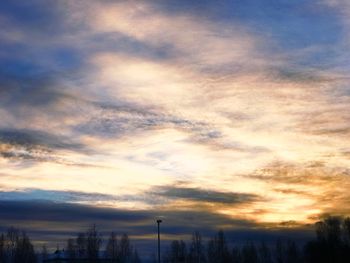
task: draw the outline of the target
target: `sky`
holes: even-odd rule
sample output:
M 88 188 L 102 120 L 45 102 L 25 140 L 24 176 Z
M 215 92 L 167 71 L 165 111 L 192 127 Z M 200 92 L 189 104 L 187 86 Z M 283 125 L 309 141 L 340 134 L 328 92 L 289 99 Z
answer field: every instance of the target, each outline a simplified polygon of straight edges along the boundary
M 222 228 L 234 237 L 247 237 L 292 232 L 296 235 L 326 214 L 350 216 L 350 114 L 350 85 L 348 73 L 350 68 L 350 2 L 346 0 L 272 0 L 190 1 L 180 0 L 128 1 L 52 0 L 6 1 L 0 3 L 0 148 L 0 223 L 2 229 L 12 225 L 25 227 L 37 242 L 64 240 L 73 232 L 94 223 L 107 232 L 112 229 L 129 232 L 134 239 L 146 243 L 154 240 L 155 218 L 163 218 L 164 239 L 186 238 L 196 229 L 208 234 Z

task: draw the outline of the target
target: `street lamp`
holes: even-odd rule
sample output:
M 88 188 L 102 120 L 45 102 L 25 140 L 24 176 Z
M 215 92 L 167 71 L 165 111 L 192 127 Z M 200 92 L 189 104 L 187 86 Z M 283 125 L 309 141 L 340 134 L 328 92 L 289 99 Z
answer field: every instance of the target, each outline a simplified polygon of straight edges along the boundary
M 160 223 L 163 221 L 159 219 L 155 222 L 157 222 L 158 230 L 158 263 L 160 263 Z

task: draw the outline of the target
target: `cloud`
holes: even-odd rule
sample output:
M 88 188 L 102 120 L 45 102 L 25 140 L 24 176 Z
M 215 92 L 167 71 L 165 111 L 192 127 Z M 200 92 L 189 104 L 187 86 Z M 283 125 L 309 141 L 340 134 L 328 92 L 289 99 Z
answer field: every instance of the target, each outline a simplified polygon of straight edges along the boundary
M 348 178 L 349 170 L 343 167 L 334 168 L 326 162 L 322 163 L 293 164 L 280 162 L 269 165 L 252 174 L 246 176 L 257 179 L 259 181 L 263 181 L 271 187 L 266 197 L 269 198 L 269 202 L 260 204 L 261 208 L 266 209 L 262 214 L 266 213 L 272 216 L 274 209 L 280 209 L 288 213 L 293 213 L 299 210 L 307 217 L 304 220 L 311 222 L 323 213 L 332 213 L 339 214 L 341 209 L 346 214 L 348 214 L 348 207 L 347 203 L 349 199 L 346 189 L 350 182 Z M 282 207 L 278 208 L 280 201 L 284 204 Z M 288 212 L 285 208 L 288 207 Z M 264 217 L 261 214 L 260 218 Z M 340 209 L 337 207 L 343 207 Z
M 40 107 L 44 107 L 56 103 L 67 95 L 57 89 L 57 81 L 45 75 L 33 76 L 23 76 L 18 74 L 7 74 L 2 72 L 0 77 L 2 84 L 0 90 L 2 106 L 13 106 L 13 108 L 20 106 Z
M 92 192 L 87 193 L 74 191 L 58 191 L 54 190 L 32 189 L 23 189 L 15 191 L 0 191 L 0 199 L 4 201 L 16 201 L 14 200 L 23 201 L 31 201 L 36 200 L 41 201 L 41 200 L 54 202 L 57 201 L 67 203 L 84 203 L 88 204 L 92 202 L 99 203 L 99 202 L 116 201 L 118 200 L 117 196 L 99 193 L 90 193 Z
M 245 54 L 252 52 L 251 43 L 252 39 L 238 26 L 232 26 L 232 29 L 220 28 L 220 25 L 214 25 L 203 19 L 200 23 L 196 21 L 196 17 L 178 14 L 174 15 L 162 13 L 154 6 L 150 2 L 136 3 L 119 2 L 103 4 L 90 3 L 90 5 L 85 5 L 84 17 L 80 17 L 90 28 L 96 32 L 114 33 L 116 32 L 124 34 L 139 41 L 146 42 L 158 48 L 165 45 L 173 48 L 178 57 L 185 59 L 189 57 L 193 62 L 204 65 L 217 64 L 225 64 L 235 60 L 242 60 Z M 72 12 L 76 12 L 76 8 L 81 5 L 74 3 L 71 7 Z M 234 30 L 240 33 L 240 37 L 229 35 Z M 198 49 L 197 42 L 202 43 Z M 86 19 L 86 17 L 90 17 L 95 19 Z M 151 20 L 148 18 L 152 16 Z
M 59 149 L 67 149 L 71 150 L 75 149 L 80 150 L 78 149 L 83 149 L 84 145 L 74 143 L 69 140 L 69 138 L 55 136 L 55 135 L 41 131 L 30 130 L 2 129 L 0 132 L 0 139 L 2 143 L 6 143 L 11 145 L 22 146 L 29 148 L 42 147 L 46 148 Z
M 168 186 L 160 186 L 162 187 L 157 187 L 152 190 L 151 193 L 163 196 L 167 198 L 174 199 L 180 199 L 196 201 L 201 202 L 216 203 L 231 204 L 229 205 L 250 203 L 259 200 L 261 201 L 261 197 L 253 194 L 240 193 L 226 192 L 222 192 L 197 188 L 184 187 Z
M 73 142 L 71 139 L 63 136 L 58 136 L 45 132 L 37 130 L 13 129 L 0 129 L 0 156 L 5 159 L 23 161 L 53 162 L 72 165 L 75 164 L 59 156 L 58 151 L 64 150 L 80 152 L 88 152 L 87 148 L 82 144 Z
M 115 231 L 119 234 L 127 232 L 135 244 L 141 251 L 142 256 L 148 256 L 152 250 L 152 245 L 154 242 L 156 230 L 156 225 L 155 220 L 162 217 L 163 221 L 161 227 L 163 243 L 167 245 L 170 240 L 181 237 L 186 240 L 190 240 L 190 235 L 195 231 L 200 231 L 203 236 L 204 240 L 212 236 L 220 227 L 224 229 L 229 242 L 243 243 L 254 237 L 259 237 L 263 240 L 274 241 L 282 237 L 289 237 L 293 236 L 297 237 L 301 240 L 307 240 L 312 235 L 305 227 L 293 229 L 285 229 L 275 228 L 270 231 L 260 227 L 253 222 L 246 220 L 239 220 L 206 211 L 195 210 L 191 211 L 179 211 L 165 210 L 161 211 L 151 210 L 134 210 L 132 213 L 128 210 L 104 208 L 73 204 L 66 204 L 54 202 L 32 201 L 0 201 L 0 222 L 2 230 L 11 225 L 18 226 L 26 226 L 25 230 L 28 232 L 32 240 L 37 244 L 42 242 L 42 240 L 47 240 L 49 247 L 54 248 L 59 244 L 64 247 L 66 239 L 73 236 L 79 232 L 85 231 L 91 224 L 96 223 L 99 230 L 104 234 L 105 239 L 110 231 Z M 20 213 L 21 217 L 17 217 Z
M 127 211 L 122 211 L 106 208 L 99 208 L 87 206 L 51 202 L 31 201 L 1 201 L 0 203 L 1 207 L 7 211 L 3 215 L 3 219 L 10 220 L 15 220 L 17 214 L 19 213 L 23 215 L 23 219 L 30 221 L 40 221 L 69 222 L 80 222 L 85 219 L 88 222 L 109 220 L 114 221 L 135 221 L 147 219 L 147 214 L 140 213 L 130 213 Z
M 268 152 L 269 150 L 263 147 L 253 147 L 234 140 L 228 140 L 221 132 L 219 127 L 217 127 L 210 122 L 200 121 L 188 119 L 175 115 L 168 114 L 160 109 L 134 104 L 129 104 L 121 102 L 105 104 L 98 102 L 91 102 L 92 105 L 89 119 L 82 123 L 79 123 L 75 129 L 81 134 L 87 134 L 99 137 L 121 138 L 121 137 L 148 131 L 170 129 L 178 130 L 187 134 L 188 136 L 187 142 L 201 145 L 205 145 L 215 150 L 229 150 L 241 152 Z
M 15 2 L 0 6 L 0 20 L 6 29 L 1 32 L 0 93 L 0 171 L 4 184 L 2 188 L 5 198 L 26 198 L 60 200 L 142 210 L 163 209 L 165 214 L 182 220 L 172 234 L 188 223 L 184 210 L 193 210 L 193 227 L 200 217 L 205 223 L 254 228 L 256 223 L 267 224 L 312 222 L 311 218 L 328 211 L 335 211 L 337 204 L 345 204 L 349 159 L 346 154 L 350 146 L 347 139 L 349 118 L 346 114 L 349 108 L 348 66 L 340 56 L 347 57 L 346 41 L 342 35 L 347 25 L 341 8 L 347 9 L 344 1 L 332 1 L 327 5 L 310 3 L 286 3 L 262 4 L 255 0 L 247 2 L 231 1 L 219 3 L 204 3 L 160 1 L 105 1 Z M 89 218 L 88 207 L 81 210 Z M 75 224 L 84 219 L 76 215 Z M 28 162 L 32 165 L 14 165 Z
M 47 73 L 38 73 L 26 75 L 19 72 L 11 74 L 1 72 L 0 77 L 2 84 L 0 91 L 0 115 L 3 121 L 0 125 L 0 129 L 35 130 L 44 132 L 50 129 L 49 133 L 58 134 L 63 134 L 67 136 L 74 137 L 67 126 L 79 120 L 82 115 L 82 109 L 87 107 L 86 98 L 75 90 L 70 80 L 59 73 L 45 72 Z M 0 72 L 4 68 L 0 66 Z

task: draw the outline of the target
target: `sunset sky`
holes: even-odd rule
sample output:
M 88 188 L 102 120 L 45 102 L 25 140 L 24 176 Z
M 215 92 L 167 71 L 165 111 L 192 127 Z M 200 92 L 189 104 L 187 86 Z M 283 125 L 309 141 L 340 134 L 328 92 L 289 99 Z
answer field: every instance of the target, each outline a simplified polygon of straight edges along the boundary
M 145 241 L 154 239 L 155 219 L 159 217 L 163 219 L 165 237 L 179 236 L 184 238 L 194 230 L 223 229 L 230 231 L 267 231 L 277 229 L 299 229 L 316 221 L 325 214 L 350 215 L 350 62 L 350 2 L 346 0 L 275 0 L 187 1 L 183 0 L 149 1 L 18 0 L 0 2 L 0 228 L 15 225 L 37 234 L 36 241 L 65 240 L 69 232 L 78 231 L 95 222 L 103 229 L 121 229 L 130 233 L 133 238 Z

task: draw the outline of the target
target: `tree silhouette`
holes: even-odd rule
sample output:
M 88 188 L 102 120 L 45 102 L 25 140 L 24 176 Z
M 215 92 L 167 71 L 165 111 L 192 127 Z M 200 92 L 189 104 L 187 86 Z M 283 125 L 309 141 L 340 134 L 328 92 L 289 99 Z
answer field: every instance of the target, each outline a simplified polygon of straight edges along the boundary
M 343 233 L 344 247 L 344 251 L 343 256 L 349 263 L 350 261 L 350 218 L 345 218 L 343 222 Z
M 13 227 L 10 227 L 7 231 L 6 237 L 7 243 L 6 249 L 7 259 L 9 261 L 14 261 L 15 252 L 17 244 L 17 242 L 19 238 L 19 230 Z
M 36 262 L 36 255 L 34 251 L 34 248 L 28 236 L 24 231 L 20 231 L 14 227 L 10 227 L 7 231 L 6 235 L 2 234 L 0 236 L 0 263 L 32 263 Z
M 75 244 L 75 240 L 73 238 L 69 238 L 67 241 L 67 245 L 66 250 L 67 256 L 72 259 L 75 259 L 76 258 L 78 253 L 77 249 L 77 245 Z
M 87 232 L 87 248 L 86 246 L 87 252 L 87 257 L 90 263 L 91 262 L 97 262 L 97 261 L 99 257 L 99 252 L 102 241 L 101 236 L 98 232 L 96 228 L 96 227 L 95 223 Z
M 348 245 L 350 244 L 350 218 L 345 218 L 343 222 L 343 226 L 344 238 L 345 243 Z
M 34 248 L 25 232 L 23 231 L 17 238 L 13 262 L 16 263 L 23 263 L 36 262 L 36 258 L 34 250 Z
M 106 257 L 111 259 L 113 263 L 114 262 L 117 262 L 119 252 L 118 249 L 119 249 L 118 245 L 117 236 L 115 233 L 116 232 L 111 232 L 106 247 Z
M 259 259 L 260 263 L 273 263 L 272 258 L 271 252 L 270 250 L 264 241 L 260 244 L 258 251 L 259 251 Z
M 251 241 L 241 246 L 236 245 L 229 247 L 223 231 L 218 231 L 208 242 L 207 248 L 203 246 L 200 232 L 194 232 L 187 248 L 186 243 L 180 239 L 172 241 L 163 256 L 163 263 L 300 263 L 350 263 L 350 218 L 345 218 L 329 216 L 315 224 L 315 230 L 316 238 L 306 243 L 301 251 L 302 246 L 291 240 L 284 242 L 277 240 L 275 244 L 275 249 L 270 249 L 271 243 L 261 242 L 258 246 Z M 114 232 L 110 233 L 106 246 L 104 257 L 99 258 L 102 241 L 101 235 L 97 230 L 96 225 L 92 225 L 86 233 L 79 233 L 76 238 L 67 239 L 66 253 L 63 254 L 65 262 L 87 262 L 94 263 L 101 262 L 124 263 L 141 263 L 137 250 L 133 248 L 127 234 L 123 234 L 119 240 Z M 33 246 L 27 234 L 11 226 L 4 235 L 0 233 L 0 263 L 32 263 L 37 262 Z M 56 262 L 60 261 L 61 254 L 57 253 L 56 257 L 47 257 L 47 248 L 43 245 L 41 255 L 43 262 Z M 156 262 L 155 255 L 152 260 Z
M 349 222 L 349 218 L 342 220 L 342 218 L 333 216 L 329 216 L 323 220 L 318 222 L 315 224 L 316 232 L 316 240 L 311 241 L 307 243 L 304 249 L 305 258 L 306 262 L 313 263 L 341 263 L 350 262 L 348 241 Z
M 301 260 L 301 258 L 299 254 L 299 251 L 294 241 L 289 240 L 287 243 L 286 254 L 286 263 L 299 263 Z
M 242 251 L 242 262 L 245 263 L 258 263 L 258 254 L 256 248 L 254 244 L 250 242 L 243 246 Z
M 128 235 L 125 233 L 123 233 L 119 243 L 119 259 L 121 263 L 129 262 L 132 260 L 133 250 L 133 249 L 130 243 Z
M 176 240 L 175 240 L 171 242 L 170 247 L 165 256 L 163 259 L 164 262 L 171 263 L 185 263 L 187 258 L 187 251 L 185 242 L 181 240 L 180 241 Z
M 76 239 L 76 247 L 77 253 L 76 253 L 78 258 L 84 258 L 86 255 L 86 248 L 87 242 L 85 233 L 79 233 Z
M 230 255 L 226 241 L 224 234 L 224 233 L 221 229 L 208 243 L 207 253 L 208 257 L 208 262 L 211 263 L 229 263 L 230 261 Z
M 135 248 L 134 250 L 132 259 L 132 263 L 141 263 L 141 259 L 140 258 L 137 250 Z
M 192 234 L 192 238 L 189 250 L 188 262 L 191 263 L 205 263 L 206 260 L 204 251 L 204 247 L 202 243 L 202 238 L 199 232 L 197 231 Z
M 42 246 L 41 255 L 42 260 L 46 260 L 48 257 L 48 253 L 46 245 L 45 244 Z
M 5 246 L 5 238 L 4 234 L 1 234 L 0 237 L 0 262 L 5 262 L 6 257 L 5 250 L 6 249 Z
M 232 249 L 231 256 L 232 262 L 237 263 L 241 263 L 242 261 L 242 256 L 241 251 L 239 247 L 233 247 Z
M 285 263 L 285 250 L 284 245 L 281 239 L 279 239 L 276 241 L 275 250 L 275 259 L 276 263 Z

